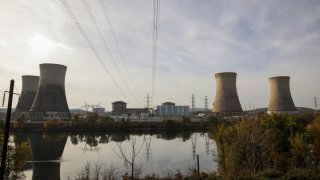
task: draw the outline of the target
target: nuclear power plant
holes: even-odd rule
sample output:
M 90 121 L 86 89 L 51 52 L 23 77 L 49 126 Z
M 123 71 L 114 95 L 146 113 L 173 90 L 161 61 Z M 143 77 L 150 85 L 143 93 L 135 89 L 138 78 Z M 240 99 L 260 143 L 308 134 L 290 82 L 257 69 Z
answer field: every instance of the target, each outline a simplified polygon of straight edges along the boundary
M 270 88 L 270 95 L 268 109 L 268 113 L 287 113 L 296 112 L 297 110 L 292 99 L 290 91 L 290 84 L 289 86 L 290 77 L 288 76 L 276 76 L 278 77 L 273 77 L 269 78 Z
M 216 113 L 235 113 L 242 112 L 242 107 L 241 107 L 237 92 L 236 83 L 236 78 L 237 74 L 233 72 L 221 72 L 223 73 L 219 73 L 215 74 L 216 84 L 216 93 L 214 105 L 212 111 Z
M 51 119 L 70 120 L 70 113 L 67 102 L 65 91 L 65 78 L 67 67 L 63 65 L 46 63 L 44 64 L 40 64 L 40 80 L 36 95 L 30 110 L 31 121 L 41 121 Z
M 24 112 L 28 112 L 30 109 L 32 105 L 37 92 L 39 81 L 39 76 L 25 75 L 23 75 L 22 78 L 22 89 L 21 91 L 19 100 L 17 105 L 16 110 L 17 113 Z

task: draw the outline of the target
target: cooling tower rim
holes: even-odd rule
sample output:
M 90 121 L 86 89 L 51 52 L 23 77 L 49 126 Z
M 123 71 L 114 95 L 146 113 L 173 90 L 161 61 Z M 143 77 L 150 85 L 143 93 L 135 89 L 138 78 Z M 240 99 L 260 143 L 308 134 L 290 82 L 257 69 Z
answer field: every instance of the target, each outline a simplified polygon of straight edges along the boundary
M 216 73 L 215 76 L 224 75 L 237 75 L 237 73 L 235 72 L 218 72 L 220 73 Z
M 45 66 L 49 67 L 50 66 L 54 66 L 59 67 L 57 66 L 67 68 L 67 66 L 61 64 L 49 63 L 42 63 L 38 65 L 41 66 Z
M 41 76 L 33 75 L 22 75 L 22 77 L 39 77 Z
M 114 101 L 116 102 L 112 102 L 112 104 L 121 103 L 128 104 L 126 102 L 122 101 Z
M 274 79 L 290 79 L 290 76 L 272 76 L 274 77 L 270 77 L 269 80 Z

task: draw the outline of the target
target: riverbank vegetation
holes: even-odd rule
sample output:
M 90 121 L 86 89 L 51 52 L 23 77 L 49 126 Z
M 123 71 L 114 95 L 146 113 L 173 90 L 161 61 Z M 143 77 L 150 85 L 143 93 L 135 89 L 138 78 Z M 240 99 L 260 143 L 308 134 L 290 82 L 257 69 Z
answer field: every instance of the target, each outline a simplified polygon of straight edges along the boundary
M 122 119 L 116 120 L 108 116 L 99 116 L 95 113 L 89 112 L 84 116 L 80 116 L 77 114 L 72 115 L 71 121 L 63 121 L 54 119 L 50 119 L 43 122 L 26 122 L 26 117 L 23 115 L 16 118 L 14 123 L 13 130 L 19 131 L 28 130 L 30 131 L 35 130 L 63 130 L 78 131 L 85 130 L 83 131 L 92 130 L 153 130 L 176 129 L 187 129 L 208 130 L 212 126 L 215 121 L 202 120 L 198 121 L 192 121 L 188 116 L 178 118 L 174 120 L 169 117 L 154 121 L 155 120 L 145 120 L 133 121 L 129 119 Z
M 320 179 L 319 171 L 320 169 L 320 114 L 318 113 L 314 121 L 309 121 L 306 117 L 292 116 L 284 114 L 277 114 L 267 115 L 249 118 L 235 122 L 231 126 L 226 126 L 222 124 L 212 133 L 217 145 L 219 160 L 219 164 L 218 175 L 224 179 L 234 179 L 234 178 L 249 179 Z
M 7 151 L 6 167 L 5 172 L 5 176 L 4 174 L 5 179 L 20 179 L 24 177 L 23 170 L 30 153 L 30 149 L 28 143 L 24 142 L 13 142 L 11 138 L 9 140 Z M 3 136 L 0 136 L 0 154 L 2 153 L 3 145 Z M 0 134 L 4 134 L 3 133 L 0 129 Z
M 184 174 L 178 169 L 171 171 L 169 170 L 164 172 L 160 175 L 152 174 L 142 175 L 143 171 L 140 166 L 136 166 L 134 170 L 133 177 L 128 174 L 128 172 L 123 172 L 113 165 L 107 166 L 103 163 L 98 162 L 93 164 L 87 162 L 82 169 L 79 170 L 79 171 L 66 176 L 66 179 L 71 180 L 120 180 L 118 179 L 127 180 L 132 180 L 130 179 L 139 180 L 196 180 L 198 177 L 197 169 L 193 168 L 189 168 L 188 172 Z M 199 172 L 199 178 L 202 180 L 216 180 L 218 177 L 216 173 L 206 172 Z

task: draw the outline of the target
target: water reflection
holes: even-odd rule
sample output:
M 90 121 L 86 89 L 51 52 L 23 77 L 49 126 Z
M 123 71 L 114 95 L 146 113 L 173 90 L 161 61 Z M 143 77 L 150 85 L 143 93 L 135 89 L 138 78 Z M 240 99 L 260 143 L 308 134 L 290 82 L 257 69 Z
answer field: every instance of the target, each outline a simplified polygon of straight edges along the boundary
M 41 180 L 45 179 L 56 180 L 60 180 L 60 159 L 63 153 L 66 143 L 68 137 L 66 134 L 48 133 L 33 133 L 28 135 L 28 141 L 31 149 L 32 157 L 32 165 L 33 169 L 32 180 Z
M 216 169 L 216 163 L 213 159 L 216 152 L 216 146 L 214 141 L 210 139 L 207 133 L 199 133 L 187 131 L 165 131 L 167 132 L 140 133 L 118 132 L 108 132 L 68 133 L 30 133 L 26 135 L 15 135 L 19 141 L 28 141 L 31 149 L 31 157 L 29 161 L 29 168 L 27 167 L 25 173 L 28 179 L 39 180 L 51 178 L 52 179 L 66 179 L 66 177 L 75 177 L 77 172 L 82 169 L 87 162 L 94 164 L 98 162 L 104 163 L 108 166 L 112 165 L 118 168 L 123 175 L 131 170 L 123 166 L 123 160 L 116 156 L 115 151 L 119 142 L 126 148 L 129 154 L 130 138 L 137 138 L 137 143 L 143 145 L 142 149 L 137 158 L 137 165 L 141 168 L 142 176 L 153 173 L 162 176 L 168 173 L 175 173 L 178 169 L 183 173 L 188 172 L 188 168 L 193 167 L 195 163 L 196 155 L 200 154 L 200 166 L 202 170 L 212 170 Z M 30 164 L 32 164 L 32 170 L 27 170 L 30 168 Z M 60 158 L 64 159 L 61 162 Z
M 150 159 L 152 154 L 151 144 L 152 136 L 148 136 L 144 135 L 145 152 L 146 158 L 147 163 Z

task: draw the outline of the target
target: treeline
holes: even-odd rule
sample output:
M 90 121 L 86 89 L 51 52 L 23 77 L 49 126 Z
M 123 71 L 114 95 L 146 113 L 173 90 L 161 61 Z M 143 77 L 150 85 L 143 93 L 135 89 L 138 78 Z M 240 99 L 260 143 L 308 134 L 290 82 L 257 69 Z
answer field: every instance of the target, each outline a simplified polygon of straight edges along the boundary
M 151 130 L 174 129 L 208 129 L 208 127 L 212 126 L 212 122 L 204 120 L 197 122 L 192 122 L 189 117 L 182 117 L 178 120 L 173 120 L 169 117 L 165 118 L 161 121 L 132 121 L 129 119 L 124 119 L 116 120 L 111 117 L 107 116 L 99 116 L 95 113 L 89 112 L 84 116 L 80 116 L 77 114 L 72 115 L 71 121 L 62 121 L 54 119 L 48 120 L 41 123 L 33 123 L 35 122 L 26 123 L 26 116 L 22 115 L 16 118 L 14 122 L 14 129 L 18 130 L 29 129 L 59 129 L 82 130 L 94 129 L 125 130 L 133 129 L 142 130 Z
M 218 174 L 221 179 L 320 179 L 320 113 L 317 113 L 315 118 L 310 119 L 310 116 L 298 116 L 283 114 L 276 114 L 245 118 L 234 122 L 230 125 L 221 124 L 216 130 L 211 133 L 216 142 L 218 151 L 219 163 Z

